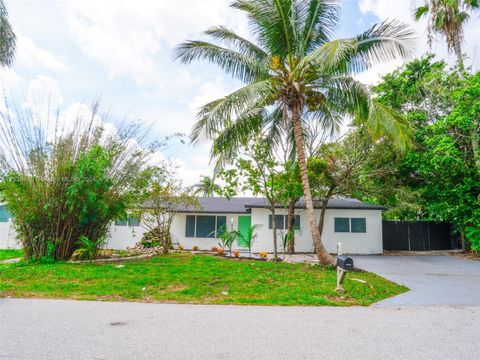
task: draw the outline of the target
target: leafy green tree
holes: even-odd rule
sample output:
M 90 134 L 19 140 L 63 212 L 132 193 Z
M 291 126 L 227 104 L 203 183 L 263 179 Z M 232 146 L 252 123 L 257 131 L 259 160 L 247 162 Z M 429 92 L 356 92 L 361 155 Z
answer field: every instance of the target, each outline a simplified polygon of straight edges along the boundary
M 15 54 L 16 42 L 16 37 L 11 25 L 8 19 L 8 13 L 3 0 L 0 0 L 0 64 L 4 66 L 11 66 L 13 63 Z
M 230 169 L 225 169 L 220 172 L 220 176 L 226 184 L 224 187 L 224 194 L 228 197 L 234 196 L 238 191 L 247 192 L 251 192 L 255 195 L 260 195 L 264 197 L 267 205 L 270 210 L 272 218 L 272 225 L 273 247 L 274 252 L 273 256 L 274 260 L 278 260 L 278 250 L 276 214 L 276 208 L 280 200 L 280 189 L 278 181 L 278 162 L 272 154 L 268 145 L 262 137 L 257 137 L 244 145 L 242 149 L 241 157 L 237 158 Z
M 221 187 L 217 184 L 215 182 L 215 178 L 213 177 L 205 176 L 201 176 L 200 182 L 194 185 L 193 184 L 194 193 L 195 195 L 199 195 L 207 197 L 212 197 L 216 195 L 221 193 Z
M 141 218 L 141 224 L 147 231 L 148 242 L 157 243 L 161 245 L 163 253 L 167 254 L 171 246 L 171 227 L 176 214 L 181 210 L 189 208 L 193 211 L 201 206 L 195 197 L 189 194 L 189 191 L 183 187 L 169 167 L 165 165 L 151 170 L 151 174 L 148 186 L 142 194 L 142 206 L 135 213 Z
M 417 21 L 423 17 L 428 15 L 428 31 L 430 44 L 432 43 L 434 34 L 439 34 L 445 38 L 449 51 L 453 51 L 457 59 L 457 63 L 461 70 L 464 70 L 464 65 L 462 49 L 463 33 L 463 27 L 470 17 L 469 12 L 480 9 L 480 4 L 478 0 L 425 0 L 425 4 L 415 9 L 414 16 Z
M 454 70 L 448 70 L 444 62 L 435 62 L 431 56 L 409 63 L 401 69 L 385 77 L 382 83 L 375 87 L 379 101 L 405 112 L 414 126 L 415 146 L 402 155 L 394 153 L 388 141 L 378 145 L 374 151 L 375 156 L 367 163 L 366 169 L 371 170 L 388 163 L 387 170 L 365 184 L 375 188 L 379 195 L 384 197 L 381 202 L 391 207 L 389 216 L 402 217 L 408 219 L 423 219 L 452 222 L 462 236 L 473 243 L 474 232 L 468 230 L 479 227 L 479 213 L 480 175 L 477 170 L 478 157 L 472 142 L 472 127 L 477 136 L 479 131 L 479 94 L 480 76 L 464 74 Z
M 115 133 L 107 133 L 101 123 L 97 123 L 99 107 L 95 105 L 90 114 L 78 113 L 69 132 L 60 118 L 33 117 L 30 111 L 19 112 L 12 116 L 11 109 L 1 110 L 0 133 L 0 189 L 12 215 L 17 236 L 24 249 L 26 258 L 42 258 L 50 255 L 56 260 L 67 260 L 79 246 L 78 240 L 82 235 L 95 243 L 106 236 L 113 220 L 124 217 L 127 209 L 135 205 L 147 183 L 149 172 L 148 160 L 155 146 L 149 150 L 133 144 L 132 140 L 135 136 L 142 137 L 142 130 L 136 125 L 128 124 L 126 128 L 118 127 Z
M 204 34 L 226 46 L 204 41 L 187 41 L 178 47 L 176 56 L 186 64 L 196 60 L 206 60 L 216 64 L 227 73 L 244 82 L 245 86 L 224 97 L 203 106 L 198 114 L 198 120 L 191 134 L 192 141 L 196 142 L 203 138 L 213 139 L 212 155 L 226 162 L 235 159 L 240 144 L 245 143 L 254 134 L 264 129 L 269 136 L 267 143 L 275 144 L 280 139 L 279 128 L 286 122 L 293 135 L 303 187 L 306 210 L 315 249 L 321 263 L 325 264 L 334 263 L 334 259 L 326 251 L 317 228 L 308 176 L 302 123 L 315 120 L 321 121 L 325 128 L 336 129 L 344 116 L 353 116 L 356 123 L 364 123 L 376 137 L 386 133 L 404 144 L 408 137 L 408 130 L 401 116 L 376 101 L 367 88 L 352 77 L 355 72 L 368 69 L 378 62 L 409 56 L 412 33 L 406 26 L 396 21 L 378 24 L 354 38 L 331 40 L 331 36 L 338 21 L 338 7 L 336 3 L 323 0 L 277 0 L 273 1 L 253 0 L 237 0 L 232 3 L 232 7 L 244 12 L 248 17 L 256 42 L 252 42 L 223 26 L 210 28 Z

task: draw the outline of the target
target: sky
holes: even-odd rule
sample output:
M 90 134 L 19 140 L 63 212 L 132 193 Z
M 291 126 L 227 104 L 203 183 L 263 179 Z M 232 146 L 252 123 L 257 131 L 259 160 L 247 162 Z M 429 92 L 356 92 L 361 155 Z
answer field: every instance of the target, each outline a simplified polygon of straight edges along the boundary
M 187 39 L 203 39 L 201 32 L 214 25 L 224 25 L 249 38 L 248 22 L 242 14 L 230 8 L 230 0 L 5 0 L 11 23 L 18 38 L 16 59 L 13 68 L 0 70 L 1 81 L 8 97 L 27 106 L 47 102 L 67 114 L 100 98 L 103 106 L 109 109 L 110 117 L 142 121 L 153 125 L 150 135 L 153 140 L 176 132 L 189 133 L 195 121 L 196 110 L 205 103 L 220 97 L 242 85 L 207 63 L 197 63 L 189 66 L 173 61 L 174 46 Z M 334 36 L 338 38 L 351 37 L 365 30 L 377 22 L 395 18 L 411 25 L 416 34 L 416 55 L 421 55 L 428 50 L 425 22 L 414 24 L 411 14 L 415 4 L 420 5 L 422 0 L 342 0 L 341 20 Z M 209 163 L 210 144 L 206 143 L 194 145 L 173 142 L 161 155 L 177 163 L 179 176 L 187 186 L 196 183 L 201 175 L 211 175 L 212 167 Z M 469 56 L 468 63 L 478 70 L 480 66 L 480 51 L 475 44 L 480 44 L 480 19 L 477 13 L 466 26 L 464 50 Z M 357 75 L 358 79 L 368 84 L 377 83 L 381 76 L 400 66 L 402 62 L 391 62 Z M 432 51 L 453 64 L 454 58 L 449 54 L 440 38 L 433 45 Z

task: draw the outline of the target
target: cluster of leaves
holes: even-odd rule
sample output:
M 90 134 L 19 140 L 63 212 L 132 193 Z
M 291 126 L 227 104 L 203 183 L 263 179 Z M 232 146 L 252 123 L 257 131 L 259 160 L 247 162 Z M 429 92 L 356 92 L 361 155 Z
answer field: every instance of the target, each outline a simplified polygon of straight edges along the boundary
M 469 75 L 456 69 L 448 70 L 444 62 L 434 61 L 432 56 L 427 56 L 421 59 L 415 60 L 384 78 L 383 82 L 375 88 L 381 102 L 401 111 L 405 112 L 414 130 L 415 145 L 403 154 L 395 152 L 388 141 L 377 144 L 370 159 L 365 166 L 366 171 L 382 167 L 387 170 L 369 178 L 364 186 L 378 191 L 373 200 L 383 203 L 391 208 L 386 216 L 392 218 L 448 221 L 455 225 L 460 234 L 467 237 L 473 247 L 480 243 L 480 238 L 475 230 L 480 228 L 480 160 L 478 152 L 478 140 L 480 136 L 480 74 Z M 364 191 L 363 198 L 369 198 L 375 191 Z
M 57 129 L 62 129 L 61 119 L 37 119 L 21 113 L 16 114 L 15 118 L 11 118 L 8 110 L 1 115 L 5 120 L 0 126 L 0 142 L 2 146 L 0 150 L 0 162 L 2 166 L 0 174 L 0 190 L 14 219 L 14 224 L 17 236 L 23 247 L 26 257 L 39 259 L 47 257 L 56 260 L 68 260 L 75 250 L 83 246 L 79 239 L 84 237 L 95 243 L 106 237 L 111 222 L 116 218 L 124 218 L 126 210 L 136 202 L 147 182 L 149 174 L 147 163 L 150 151 L 133 145 L 130 141 L 136 130 L 132 127 L 110 134 L 106 133 L 103 126 L 95 121 L 98 108 L 94 107 L 89 117 L 79 113 L 70 132 L 65 130 L 52 132 L 47 123 Z
M 140 209 L 136 211 L 141 220 L 142 226 L 148 230 L 141 242 L 148 247 L 162 246 L 163 252 L 167 254 L 172 244 L 170 230 L 175 215 L 178 211 L 188 209 L 194 210 L 199 207 L 198 200 L 188 192 L 176 178 L 174 171 L 167 163 L 161 166 L 150 169 L 149 183 L 141 198 L 143 203 Z

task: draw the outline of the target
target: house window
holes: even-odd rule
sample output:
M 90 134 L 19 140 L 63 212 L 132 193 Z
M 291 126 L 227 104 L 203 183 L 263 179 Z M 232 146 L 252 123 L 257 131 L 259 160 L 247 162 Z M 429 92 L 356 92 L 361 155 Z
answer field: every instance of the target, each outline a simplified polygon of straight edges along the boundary
M 288 215 L 276 215 L 276 224 L 277 230 L 284 230 L 288 228 Z M 294 230 L 300 230 L 300 215 L 295 215 L 294 222 Z M 273 215 L 269 215 L 269 229 L 273 229 L 272 216 Z
M 354 233 L 366 233 L 366 218 L 351 218 L 351 232 Z
M 334 221 L 334 231 L 337 232 L 350 232 L 350 222 L 349 224 L 350 219 L 348 218 L 335 218 Z
M 138 217 L 133 216 L 129 216 L 126 218 L 116 219 L 115 222 L 115 226 L 126 226 L 135 227 L 140 226 L 140 221 Z
M 8 222 L 11 216 L 10 215 L 9 211 L 7 209 L 6 205 L 1 205 L 0 208 L 0 222 Z
M 220 216 L 198 215 L 187 215 L 186 220 L 186 228 L 185 235 L 186 237 L 209 238 L 213 238 L 217 237 L 221 229 L 226 227 L 226 216 Z
M 366 233 L 366 218 L 334 218 L 334 231 L 337 232 L 350 233 L 348 232 L 355 233 Z

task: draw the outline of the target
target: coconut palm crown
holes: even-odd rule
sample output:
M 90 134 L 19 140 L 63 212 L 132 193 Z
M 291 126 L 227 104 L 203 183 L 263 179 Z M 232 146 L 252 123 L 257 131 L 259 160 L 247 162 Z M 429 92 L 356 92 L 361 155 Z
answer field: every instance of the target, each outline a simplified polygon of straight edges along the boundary
M 215 182 L 215 178 L 207 176 L 201 176 L 201 178 L 199 182 L 192 187 L 194 190 L 194 195 L 201 195 L 207 197 L 212 197 L 221 192 L 221 187 L 217 184 Z
M 384 135 L 390 136 L 400 144 L 407 144 L 409 136 L 408 126 L 400 115 L 376 102 L 370 93 L 368 87 L 355 80 L 353 74 L 369 69 L 377 63 L 407 57 L 411 54 L 412 32 L 403 24 L 397 21 L 383 22 L 352 38 L 331 40 L 339 16 L 339 1 L 321 0 L 236 0 L 230 6 L 245 13 L 249 20 L 253 42 L 239 35 L 229 28 L 222 26 L 212 27 L 204 33 L 214 41 L 187 41 L 177 46 L 176 57 L 186 64 L 198 60 L 206 60 L 217 65 L 227 73 L 245 83 L 245 86 L 224 97 L 206 104 L 199 110 L 197 120 L 191 134 L 192 141 L 213 140 L 212 157 L 228 161 L 236 156 L 238 148 L 252 138 L 252 134 L 263 132 L 274 146 L 283 136 L 282 129 L 290 129 L 293 138 L 301 173 L 307 214 L 316 253 L 322 263 L 333 263 L 334 259 L 328 254 L 322 243 L 315 217 L 306 164 L 302 126 L 309 121 L 320 121 L 324 127 L 333 130 L 338 128 L 345 117 L 351 117 L 357 125 L 363 124 L 375 138 Z
M 432 42 L 434 34 L 440 34 L 445 37 L 447 45 L 449 51 L 455 53 L 458 65 L 463 69 L 463 57 L 461 48 L 461 44 L 463 39 L 463 25 L 469 20 L 469 11 L 479 10 L 480 6 L 479 0 L 425 0 L 424 5 L 415 9 L 414 16 L 417 21 L 423 17 L 428 15 L 428 32 L 430 46 Z

